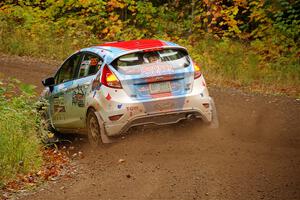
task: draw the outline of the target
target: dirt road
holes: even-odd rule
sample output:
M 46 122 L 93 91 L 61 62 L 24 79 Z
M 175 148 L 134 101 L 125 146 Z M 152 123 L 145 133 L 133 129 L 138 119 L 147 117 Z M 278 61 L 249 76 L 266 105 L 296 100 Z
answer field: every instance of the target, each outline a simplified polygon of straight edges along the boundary
M 220 129 L 209 129 L 197 121 L 182 123 L 175 125 L 149 129 L 140 128 L 134 131 L 118 142 L 100 147 L 94 150 L 90 149 L 85 141 L 75 148 L 82 151 L 86 157 L 78 161 L 78 174 L 74 178 L 64 179 L 54 182 L 49 182 L 35 193 L 21 198 L 30 200 L 41 199 L 72 199 L 76 200 L 83 199 L 175 199 L 185 200 L 194 199 L 224 199 L 228 200 L 245 199 L 261 199 L 300 200 L 300 101 L 291 98 L 246 94 L 237 90 L 210 88 L 211 93 L 215 100 L 219 116 Z M 0 56 L 0 72 L 8 76 L 14 76 L 28 83 L 36 84 L 41 89 L 40 80 L 56 68 L 53 64 L 13 57 Z M 118 163 L 119 159 L 124 159 L 126 162 Z

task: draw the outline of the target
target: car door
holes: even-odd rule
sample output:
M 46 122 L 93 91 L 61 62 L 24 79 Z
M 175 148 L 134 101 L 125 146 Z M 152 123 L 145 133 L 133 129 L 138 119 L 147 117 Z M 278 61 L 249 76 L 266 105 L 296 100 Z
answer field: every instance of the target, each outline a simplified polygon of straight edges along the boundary
M 92 85 L 91 83 L 94 78 L 96 74 L 99 70 L 104 60 L 99 55 L 89 52 L 82 52 L 82 58 L 77 70 L 75 79 L 72 85 L 69 89 L 69 93 L 71 94 L 71 98 L 70 102 L 68 118 L 72 128 L 83 128 L 85 125 L 85 118 L 87 107 L 86 97 L 91 90 Z
M 54 127 L 58 129 L 61 128 L 70 128 L 72 125 L 72 119 L 70 118 L 72 110 L 71 111 L 72 103 L 72 95 L 71 91 L 73 87 L 74 81 L 77 75 L 77 70 L 82 57 L 82 53 L 76 53 L 67 59 L 62 65 L 56 74 L 54 78 L 55 80 L 55 84 L 52 91 L 49 99 L 50 105 L 50 112 L 52 120 Z

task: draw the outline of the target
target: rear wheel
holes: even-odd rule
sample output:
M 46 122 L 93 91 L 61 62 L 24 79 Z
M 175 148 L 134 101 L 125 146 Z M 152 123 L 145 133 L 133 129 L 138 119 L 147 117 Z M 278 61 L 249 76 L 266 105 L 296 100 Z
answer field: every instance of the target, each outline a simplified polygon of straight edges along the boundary
M 87 128 L 88 138 L 89 142 L 92 147 L 97 147 L 101 142 L 101 130 L 98 119 L 94 111 L 92 110 L 91 109 L 88 113 L 87 118 Z

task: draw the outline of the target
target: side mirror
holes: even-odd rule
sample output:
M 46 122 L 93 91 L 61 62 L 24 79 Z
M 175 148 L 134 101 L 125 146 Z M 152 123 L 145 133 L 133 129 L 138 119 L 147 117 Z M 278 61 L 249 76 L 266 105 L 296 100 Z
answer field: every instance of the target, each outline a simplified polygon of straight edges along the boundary
M 47 78 L 43 80 L 42 79 L 42 83 L 45 87 L 49 86 L 47 87 L 52 86 L 56 83 L 55 82 L 54 77 L 51 77 Z

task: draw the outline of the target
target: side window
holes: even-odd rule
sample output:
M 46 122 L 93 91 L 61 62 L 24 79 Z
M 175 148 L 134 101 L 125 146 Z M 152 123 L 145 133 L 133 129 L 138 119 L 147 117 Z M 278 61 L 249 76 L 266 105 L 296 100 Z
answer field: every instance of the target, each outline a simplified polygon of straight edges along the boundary
M 85 53 L 79 68 L 78 78 L 84 77 L 95 74 L 99 70 L 101 66 L 103 61 L 102 60 L 99 56 L 89 53 Z
M 82 54 L 75 54 L 67 60 L 66 60 L 62 66 L 59 70 L 55 77 L 55 83 L 58 84 L 65 82 L 69 80 L 71 80 L 75 78 L 76 69 L 80 61 L 81 55 Z

